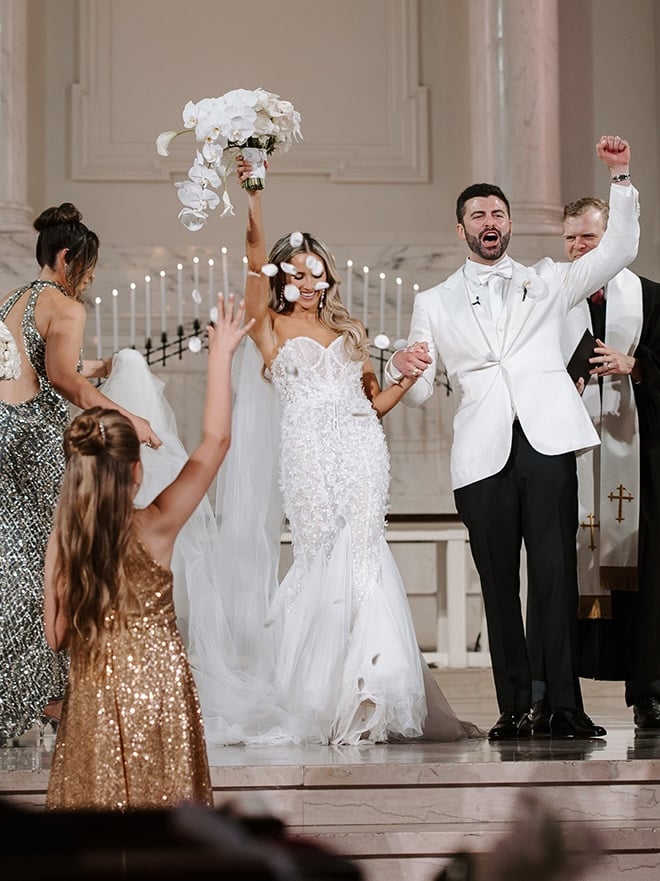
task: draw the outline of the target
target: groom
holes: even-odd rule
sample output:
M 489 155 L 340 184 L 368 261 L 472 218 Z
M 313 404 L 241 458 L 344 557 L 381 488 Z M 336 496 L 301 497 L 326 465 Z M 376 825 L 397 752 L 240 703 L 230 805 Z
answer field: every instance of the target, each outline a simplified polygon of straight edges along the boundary
M 559 331 L 569 310 L 636 258 L 639 234 L 637 190 L 630 183 L 628 143 L 617 136 L 602 136 L 595 149 L 611 175 L 609 226 L 599 245 L 578 261 L 558 264 L 547 257 L 531 268 L 516 263 L 506 254 L 511 234 L 510 205 L 505 195 L 495 184 L 472 184 L 456 200 L 457 233 L 470 249 L 465 264 L 444 282 L 416 295 L 407 348 L 394 353 L 387 366 L 388 382 L 398 382 L 402 376 L 420 377 L 402 400 L 410 406 L 420 405 L 432 395 L 437 362 L 441 358 L 458 399 L 453 426 L 451 477 L 457 511 L 468 529 L 471 550 L 481 583 L 497 699 L 501 716 L 488 733 L 491 741 L 530 736 L 531 681 L 520 602 L 520 558 L 523 539 L 527 552 L 528 589 L 539 611 L 541 649 L 546 664 L 551 737 L 599 737 L 607 734 L 583 710 L 575 657 L 577 589 L 576 533 L 578 524 L 575 451 L 599 444 L 597 433 L 564 366 Z

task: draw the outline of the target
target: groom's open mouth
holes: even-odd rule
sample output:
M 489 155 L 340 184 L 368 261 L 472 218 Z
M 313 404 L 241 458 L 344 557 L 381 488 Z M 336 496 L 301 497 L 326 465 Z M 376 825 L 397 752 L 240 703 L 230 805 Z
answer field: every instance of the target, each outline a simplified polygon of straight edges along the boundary
M 487 246 L 494 246 L 500 244 L 500 234 L 495 230 L 488 230 L 481 235 L 480 240 L 481 243 Z

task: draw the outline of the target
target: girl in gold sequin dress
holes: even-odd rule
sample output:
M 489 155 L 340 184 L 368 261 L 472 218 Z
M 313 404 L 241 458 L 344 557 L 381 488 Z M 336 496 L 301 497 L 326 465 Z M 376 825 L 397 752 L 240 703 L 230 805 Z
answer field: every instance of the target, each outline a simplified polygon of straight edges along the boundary
M 125 810 L 139 808 L 167 808 L 183 802 L 213 804 L 202 720 L 196 687 L 175 619 L 170 565 L 176 536 L 207 491 L 229 447 L 231 424 L 231 362 L 235 349 L 252 324 L 241 330 L 242 306 L 235 311 L 231 297 L 226 311 L 219 297 L 217 328 L 210 327 L 208 376 L 202 440 L 176 478 L 146 508 L 135 509 L 133 501 L 143 476 L 138 435 L 129 421 L 116 410 L 93 408 L 77 416 L 65 434 L 66 470 L 46 559 L 45 623 L 47 640 L 53 649 L 69 648 L 70 672 L 52 765 L 47 796 L 48 808 Z

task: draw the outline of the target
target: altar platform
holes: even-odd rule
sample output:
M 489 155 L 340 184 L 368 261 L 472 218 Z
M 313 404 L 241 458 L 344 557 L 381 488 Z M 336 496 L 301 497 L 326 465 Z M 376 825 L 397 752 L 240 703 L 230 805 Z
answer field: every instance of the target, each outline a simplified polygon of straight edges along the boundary
M 360 747 L 306 746 L 212 748 L 209 754 L 216 805 L 233 805 L 237 812 L 252 816 L 275 816 L 285 821 L 289 834 L 318 842 L 357 863 L 366 881 L 432 881 L 457 851 L 488 854 L 511 826 L 523 791 L 535 796 L 551 809 L 564 833 L 586 825 L 600 834 L 604 854 L 583 877 L 589 881 L 613 881 L 624 876 L 631 881 L 656 881 L 660 874 L 660 735 L 635 733 L 631 711 L 624 706 L 622 683 L 582 682 L 586 707 L 591 716 L 609 730 L 606 738 L 589 740 L 530 739 L 498 745 L 485 739 L 446 744 L 375 745 Z M 26 746 L 0 750 L 0 798 L 29 810 L 42 811 L 52 753 L 45 748 Z M 487 728 L 497 719 L 490 669 L 436 670 L 442 688 L 459 715 Z

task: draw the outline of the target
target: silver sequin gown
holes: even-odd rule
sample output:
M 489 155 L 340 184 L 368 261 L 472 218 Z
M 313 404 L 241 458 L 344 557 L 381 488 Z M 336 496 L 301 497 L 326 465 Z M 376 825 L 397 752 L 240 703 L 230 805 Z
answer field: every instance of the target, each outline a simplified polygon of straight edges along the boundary
M 27 356 L 39 379 L 39 391 L 32 399 L 16 404 L 0 403 L 0 740 L 20 735 L 34 723 L 49 700 L 62 697 L 66 683 L 67 657 L 64 652 L 54 653 L 46 643 L 43 620 L 43 583 L 45 550 L 64 469 L 63 432 L 70 418 L 67 401 L 49 384 L 45 367 L 45 342 L 36 329 L 34 311 L 38 296 L 46 285 L 38 281 L 17 291 L 0 306 L 0 319 L 4 320 L 10 310 L 26 290 L 31 287 L 22 322 L 23 340 Z
M 475 732 L 458 720 L 430 676 L 419 651 L 405 590 L 385 538 L 385 520 L 389 498 L 389 454 L 383 429 L 362 387 L 362 362 L 350 359 L 341 336 L 326 348 L 309 337 L 288 339 L 272 364 L 272 379 L 282 401 L 280 483 L 292 535 L 294 561 L 275 594 L 271 617 L 277 636 L 276 678 L 281 704 L 299 720 L 305 739 L 320 742 L 355 744 L 363 740 L 380 741 L 421 736 L 432 716 L 433 739 L 454 740 Z

